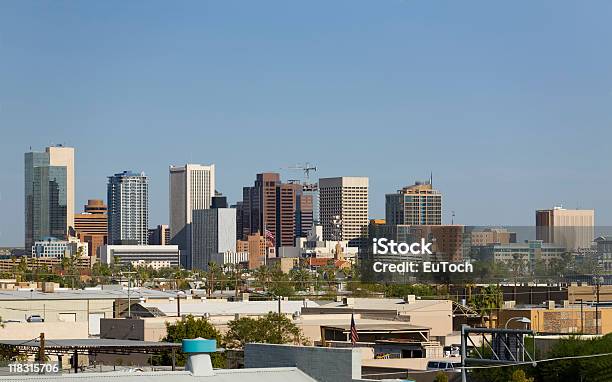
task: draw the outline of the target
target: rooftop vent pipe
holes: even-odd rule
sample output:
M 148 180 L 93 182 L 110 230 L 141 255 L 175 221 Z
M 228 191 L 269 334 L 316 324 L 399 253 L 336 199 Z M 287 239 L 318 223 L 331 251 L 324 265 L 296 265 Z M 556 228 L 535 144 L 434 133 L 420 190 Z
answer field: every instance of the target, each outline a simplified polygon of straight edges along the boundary
M 215 375 L 212 365 L 211 359 L 209 353 L 213 353 L 217 351 L 216 344 L 216 340 L 211 340 L 199 338 L 194 339 L 183 339 L 182 344 L 182 350 L 188 357 L 185 369 L 190 372 L 194 376 L 211 376 Z

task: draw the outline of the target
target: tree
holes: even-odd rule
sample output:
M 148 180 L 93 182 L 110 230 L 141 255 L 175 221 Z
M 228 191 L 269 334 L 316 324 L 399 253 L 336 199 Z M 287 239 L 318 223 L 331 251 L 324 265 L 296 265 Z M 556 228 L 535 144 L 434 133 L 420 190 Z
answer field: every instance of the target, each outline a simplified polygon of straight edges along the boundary
M 166 322 L 167 335 L 161 340 L 164 342 L 172 342 L 176 343 L 180 342 L 184 339 L 191 339 L 198 338 L 213 339 L 217 341 L 218 346 L 222 345 L 222 334 L 205 318 L 198 318 L 191 315 L 183 317 L 180 321 L 173 323 Z M 158 356 L 153 358 L 153 364 L 168 366 L 172 364 L 171 351 L 165 351 Z M 213 367 L 220 368 L 225 367 L 225 361 L 224 356 L 220 353 L 214 353 L 210 355 Z M 186 357 L 182 351 L 177 351 L 176 356 L 176 364 L 181 366 L 185 365 Z
M 490 315 L 494 311 L 502 307 L 503 301 L 503 296 L 501 288 L 495 285 L 490 285 L 483 288 L 469 300 L 468 305 L 477 310 L 480 314 L 485 315 L 485 314 Z
M 535 378 L 528 378 L 524 370 L 520 369 L 516 369 L 512 374 L 509 382 L 533 382 Z
M 448 377 L 446 373 L 442 371 L 439 371 L 436 375 L 434 381 L 435 382 L 448 382 Z
M 307 344 L 308 340 L 304 337 L 300 328 L 283 314 L 270 312 L 266 315 L 258 318 L 244 317 L 230 321 L 228 324 L 228 331 L 225 337 L 225 343 L 228 348 L 243 348 L 246 343 L 259 343 L 282 344 L 289 343 L 299 345 Z

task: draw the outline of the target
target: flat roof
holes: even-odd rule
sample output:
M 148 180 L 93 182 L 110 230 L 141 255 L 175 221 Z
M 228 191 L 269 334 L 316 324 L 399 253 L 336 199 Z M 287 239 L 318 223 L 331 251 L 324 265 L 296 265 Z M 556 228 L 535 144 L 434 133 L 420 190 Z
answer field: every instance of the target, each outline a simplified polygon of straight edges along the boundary
M 89 382 L 93 381 L 100 382 L 183 382 L 187 381 L 202 382 L 232 382 L 238 380 L 245 382 L 285 382 L 289 381 L 304 382 L 314 382 L 316 381 L 295 367 L 281 367 L 277 368 L 226 369 L 216 369 L 213 376 L 195 376 L 187 371 L 136 372 L 119 372 L 55 374 L 29 375 L 17 374 L 10 376 L 0 376 L 0 382 L 20 382 L 24 381 L 39 382 Z
M 0 301 L 39 300 L 83 300 L 106 299 L 128 299 L 128 289 L 118 289 L 110 288 L 108 289 L 84 289 L 72 290 L 68 289 L 62 290 L 62 289 L 46 293 L 39 290 L 0 290 Z M 176 297 L 176 291 L 169 292 L 151 289 L 141 288 L 131 288 L 130 293 L 131 298 L 136 300 L 140 297 L 151 298 L 167 298 Z
M 403 322 L 388 322 L 374 323 L 370 322 L 366 323 L 356 321 L 355 326 L 358 332 L 361 331 L 422 331 L 427 330 L 428 332 L 431 328 L 423 326 L 419 326 L 410 324 Z M 345 324 L 337 324 L 323 325 L 327 328 L 342 329 L 340 330 L 349 331 L 351 328 L 350 322 Z
M 108 339 L 100 339 L 88 338 L 86 339 L 45 339 L 45 349 L 64 348 L 80 348 L 84 349 L 107 348 L 113 347 L 132 348 L 144 347 L 169 348 L 181 348 L 181 343 L 144 341 L 134 340 Z M 18 340 L 0 340 L 0 345 L 12 346 L 35 347 L 40 347 L 40 341 L 37 339 L 28 341 Z
M 81 354 L 124 354 L 129 353 L 156 354 L 163 350 L 176 349 L 181 349 L 182 343 L 159 342 L 130 340 L 104 339 L 87 339 L 46 339 L 44 347 L 46 354 L 62 354 L 75 352 Z M 29 340 L 30 341 L 16 340 L 0 340 L 0 348 L 9 348 L 27 354 L 33 354 L 39 351 L 41 345 L 39 339 Z
M 240 301 L 221 301 L 208 299 L 206 300 L 196 300 L 188 301 L 182 300 L 180 305 L 181 315 L 189 314 L 196 315 L 202 315 L 206 313 L 213 315 L 252 314 L 254 315 L 265 314 L 269 312 L 278 312 L 278 300 Z M 177 314 L 177 303 L 154 302 L 139 303 L 143 308 L 155 308 L 170 316 Z M 305 303 L 304 301 L 281 300 L 281 312 L 288 314 L 292 314 L 296 312 L 300 312 Z M 307 307 L 318 307 L 318 303 L 311 301 L 306 301 Z
M 448 313 L 452 311 L 452 300 L 432 300 L 420 299 L 410 302 L 405 302 L 404 299 L 398 298 L 352 298 L 353 303 L 349 306 L 346 305 L 342 302 L 333 302 L 322 305 L 318 308 L 343 309 L 370 310 L 393 310 L 403 312 L 417 311 L 422 312 L 434 312 L 437 314 L 443 314 L 444 312 L 440 310 L 441 306 L 439 306 L 448 304 Z

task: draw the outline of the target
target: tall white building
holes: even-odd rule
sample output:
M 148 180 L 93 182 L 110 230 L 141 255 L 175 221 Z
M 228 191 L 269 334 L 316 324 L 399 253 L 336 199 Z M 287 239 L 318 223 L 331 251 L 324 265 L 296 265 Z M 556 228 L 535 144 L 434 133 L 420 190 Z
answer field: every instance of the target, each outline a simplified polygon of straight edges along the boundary
M 108 218 L 108 244 L 125 244 L 146 245 L 148 241 L 148 177 L 143 173 L 138 174 L 130 171 L 125 171 L 109 177 L 107 188 Z
M 207 270 L 209 262 L 215 262 L 214 254 L 229 252 L 236 252 L 236 209 L 232 208 L 213 208 L 204 210 L 194 210 L 192 224 L 192 269 L 202 269 Z
M 555 207 L 550 209 L 536 211 L 536 238 L 545 242 L 563 246 L 569 251 L 573 251 L 590 248 L 595 238 L 594 227 L 594 210 L 565 209 L 561 207 Z
M 193 210 L 202 210 L 210 208 L 215 191 L 215 165 L 186 164 L 185 166 L 170 166 L 169 171 L 169 186 L 170 184 L 169 197 L 170 235 L 172 244 L 178 245 L 181 251 L 181 262 L 184 267 L 188 268 L 192 268 L 191 259 L 191 227 Z
M 353 245 L 364 244 L 363 239 L 367 236 L 368 216 L 368 201 L 369 179 L 366 177 L 338 177 L 334 178 L 319 178 L 320 218 L 323 229 L 323 240 L 348 240 Z

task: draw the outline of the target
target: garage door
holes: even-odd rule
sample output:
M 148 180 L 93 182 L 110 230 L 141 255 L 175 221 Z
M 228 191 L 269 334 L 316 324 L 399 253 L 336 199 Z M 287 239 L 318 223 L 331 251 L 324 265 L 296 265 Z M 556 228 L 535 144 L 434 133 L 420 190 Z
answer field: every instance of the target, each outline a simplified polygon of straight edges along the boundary
M 96 336 L 100 335 L 100 319 L 104 317 L 104 313 L 90 313 L 89 316 L 89 335 L 92 336 Z

